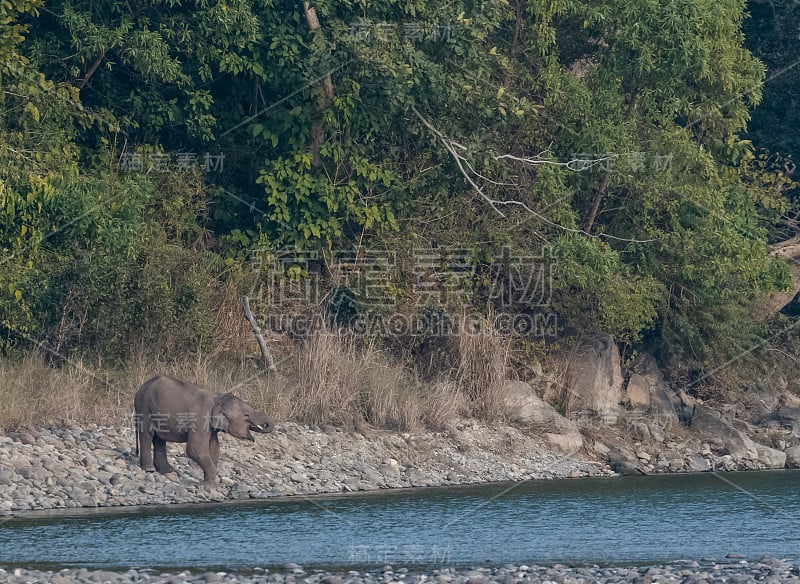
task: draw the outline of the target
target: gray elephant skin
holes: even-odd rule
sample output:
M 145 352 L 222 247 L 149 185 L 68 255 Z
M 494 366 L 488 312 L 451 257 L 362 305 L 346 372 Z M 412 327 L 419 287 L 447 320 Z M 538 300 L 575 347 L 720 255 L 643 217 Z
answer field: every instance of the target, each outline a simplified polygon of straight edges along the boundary
M 216 480 L 220 449 L 218 433 L 226 432 L 240 439 L 254 441 L 253 432 L 265 433 L 273 431 L 273 422 L 267 414 L 258 411 L 230 393 L 220 394 L 202 389 L 191 383 L 171 377 L 158 375 L 143 384 L 134 397 L 136 436 L 136 452 L 139 456 L 142 469 L 149 472 L 156 470 L 164 475 L 174 470 L 167 461 L 166 442 L 186 443 L 186 454 L 201 467 L 204 473 L 203 483 L 208 486 L 215 484 Z

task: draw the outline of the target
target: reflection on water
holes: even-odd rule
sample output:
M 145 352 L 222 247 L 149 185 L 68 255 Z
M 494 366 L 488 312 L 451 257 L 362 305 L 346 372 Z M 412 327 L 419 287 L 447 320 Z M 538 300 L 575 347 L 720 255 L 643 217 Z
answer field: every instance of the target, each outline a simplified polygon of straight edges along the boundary
M 486 486 L 385 492 L 341 498 L 269 502 L 247 505 L 216 505 L 177 510 L 150 510 L 142 513 L 28 520 L 0 525 L 0 563 L 100 567 L 180 567 L 242 569 L 283 565 L 289 561 L 308 566 L 463 565 L 518 563 L 647 563 L 686 559 L 720 558 L 731 552 L 753 558 L 766 554 L 796 558 L 800 556 L 800 471 L 685 475 L 529 482 Z

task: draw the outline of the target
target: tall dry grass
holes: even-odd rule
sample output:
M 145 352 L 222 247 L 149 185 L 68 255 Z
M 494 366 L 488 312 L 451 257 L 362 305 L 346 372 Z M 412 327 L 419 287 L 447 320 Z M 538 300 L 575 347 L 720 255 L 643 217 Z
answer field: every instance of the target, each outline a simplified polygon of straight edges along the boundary
M 424 386 L 407 368 L 389 363 L 386 356 L 372 342 L 360 343 L 359 338 L 340 332 L 315 334 L 299 353 L 297 363 L 297 381 L 289 391 L 292 407 L 291 417 L 311 424 L 334 423 L 349 427 L 363 422 L 384 428 L 409 429 L 424 426 L 440 427 L 449 419 L 460 413 L 461 405 L 457 391 L 450 386 Z
M 352 428 L 364 424 L 390 429 L 439 428 L 455 416 L 466 413 L 465 400 L 455 384 L 425 385 L 407 368 L 394 364 L 374 345 L 342 333 L 317 333 L 302 346 L 293 350 L 283 361 L 278 375 L 265 372 L 251 359 L 221 359 L 218 354 L 200 355 L 178 361 L 158 361 L 142 350 L 121 367 L 109 367 L 102 363 L 69 362 L 55 369 L 35 355 L 19 361 L 0 360 L 0 427 L 8 429 L 31 428 L 70 423 L 118 426 L 130 424 L 134 395 L 139 386 L 156 374 L 172 375 L 217 392 L 232 392 L 281 421 L 290 420 L 314 425 L 331 424 Z
M 496 331 L 488 319 L 479 319 L 462 317 L 459 324 L 458 337 L 459 366 L 456 375 L 456 380 L 461 389 L 468 398 L 473 416 L 490 420 L 497 420 L 505 418 L 506 410 L 504 390 L 509 354 L 509 342 Z
M 20 361 L 0 360 L 0 427 L 11 429 L 26 427 L 32 428 L 69 423 L 91 423 L 110 425 L 125 423 L 126 417 L 125 413 L 131 409 L 129 398 L 132 394 L 130 385 L 103 372 L 99 366 L 75 361 L 57 369 L 50 366 L 38 356 L 30 356 Z

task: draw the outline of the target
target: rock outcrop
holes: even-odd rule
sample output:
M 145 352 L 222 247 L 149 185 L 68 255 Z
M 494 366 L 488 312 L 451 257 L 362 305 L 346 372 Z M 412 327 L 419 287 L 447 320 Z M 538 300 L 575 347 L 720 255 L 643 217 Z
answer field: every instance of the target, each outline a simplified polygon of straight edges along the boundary
M 670 427 L 679 423 L 677 411 L 681 406 L 681 400 L 666 382 L 663 373 L 659 368 L 654 357 L 646 352 L 638 357 L 633 365 L 626 389 L 627 404 L 630 409 L 648 413 L 650 417 L 658 419 L 663 427 Z
M 608 424 L 615 424 L 623 413 L 623 378 L 619 353 L 613 337 L 607 334 L 593 334 L 581 338 L 573 351 L 566 355 L 567 361 L 564 383 L 560 400 L 564 411 L 570 418 L 581 417 L 591 417 L 598 418 Z
M 792 469 L 800 468 L 800 444 L 788 448 L 785 452 L 786 458 L 786 467 Z
M 704 404 L 697 404 L 691 419 L 691 428 L 707 436 L 712 450 L 719 454 L 729 455 L 734 459 L 747 459 L 765 468 L 784 468 L 786 464 L 787 454 L 781 451 L 756 443 L 742 431 L 734 427 L 732 423 L 723 417 L 719 412 Z

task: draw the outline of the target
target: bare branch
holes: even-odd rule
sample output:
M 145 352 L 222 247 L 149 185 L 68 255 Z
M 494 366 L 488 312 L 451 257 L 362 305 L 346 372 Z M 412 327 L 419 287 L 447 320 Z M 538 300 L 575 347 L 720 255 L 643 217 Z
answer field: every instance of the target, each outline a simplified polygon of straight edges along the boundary
M 528 165 L 536 166 L 545 164 L 555 166 L 565 167 L 572 171 L 579 172 L 589 169 L 608 160 L 617 158 L 621 156 L 620 154 L 611 154 L 595 159 L 575 159 L 565 162 L 555 161 L 549 158 L 535 157 L 520 157 L 509 154 L 505 154 L 494 157 L 497 160 L 508 159 Z
M 463 176 L 473 188 L 500 216 L 506 217 L 499 207 L 506 206 L 518 206 L 548 225 L 568 232 L 580 234 L 595 238 L 603 238 L 632 243 L 645 243 L 655 241 L 655 239 L 639 240 L 640 239 L 623 238 L 601 233 L 596 235 L 589 233 L 582 229 L 566 227 L 551 220 L 530 208 L 526 203 L 516 200 L 497 200 L 488 196 L 465 169 L 465 165 L 471 170 L 474 175 L 493 184 L 501 186 L 517 186 L 504 183 L 499 183 L 486 178 L 475 171 L 464 156 L 455 151 L 455 147 L 465 151 L 466 148 L 447 137 L 435 127 L 412 105 L 411 109 L 427 128 L 437 136 L 447 151 L 451 154 Z M 583 160 L 577 159 L 566 162 L 560 162 L 538 157 L 533 158 L 519 157 L 509 154 L 494 157 L 497 161 L 507 159 L 531 165 L 539 165 L 548 164 L 565 167 L 578 172 L 619 155 L 611 155 L 595 160 Z M 576 169 L 576 163 L 581 163 L 580 167 Z

